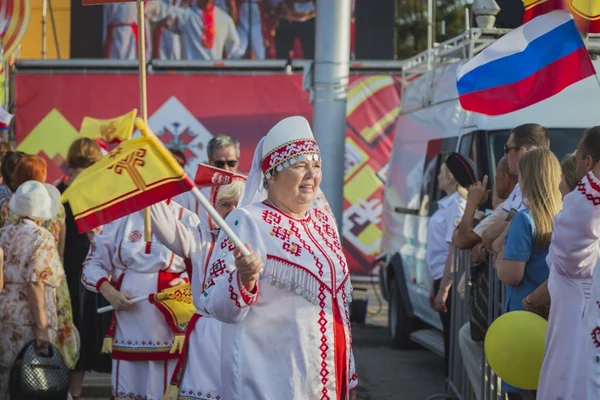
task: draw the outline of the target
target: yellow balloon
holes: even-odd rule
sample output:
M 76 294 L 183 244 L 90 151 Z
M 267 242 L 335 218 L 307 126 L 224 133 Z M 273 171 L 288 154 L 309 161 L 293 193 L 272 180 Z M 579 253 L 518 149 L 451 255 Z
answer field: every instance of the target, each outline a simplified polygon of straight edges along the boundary
M 517 388 L 528 390 L 536 390 L 542 365 L 547 327 L 547 321 L 538 315 L 527 311 L 514 311 L 504 314 L 495 320 L 488 329 L 485 339 L 484 346 L 486 358 L 488 363 L 497 376 L 507 383 Z

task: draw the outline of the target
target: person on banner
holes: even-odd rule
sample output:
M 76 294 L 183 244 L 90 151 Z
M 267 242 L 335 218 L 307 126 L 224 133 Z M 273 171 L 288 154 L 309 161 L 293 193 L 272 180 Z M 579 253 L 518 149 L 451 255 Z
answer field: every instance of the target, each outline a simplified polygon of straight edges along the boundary
M 263 19 L 265 15 L 264 8 L 264 2 L 261 0 L 241 0 L 239 8 L 238 32 L 241 42 L 240 52 L 247 55 L 247 58 L 259 60 L 263 60 L 266 58 L 265 45 L 265 39 L 263 35 Z
M 438 177 L 438 185 L 441 191 L 445 192 L 446 196 L 438 201 L 438 209 L 429 220 L 427 236 L 426 258 L 432 280 L 430 299 L 430 304 L 439 314 L 443 327 L 445 351 L 445 371 L 447 378 L 449 373 L 450 353 L 451 304 L 452 272 L 454 268 L 454 244 L 452 244 L 452 235 L 462 219 L 465 210 L 467 193 L 468 188 L 477 182 L 472 161 L 457 153 L 451 153 L 442 165 Z
M 104 24 L 103 39 L 106 59 L 129 60 L 138 60 L 138 51 L 139 29 L 137 19 L 137 2 L 126 2 L 124 3 L 112 3 L 104 5 Z M 152 37 L 149 20 L 157 18 L 154 13 L 147 13 L 145 21 L 146 57 L 149 60 L 152 56 Z M 153 3 L 158 3 L 158 1 L 143 2 L 145 7 Z M 157 7 L 151 7 L 154 11 Z
M 218 60 L 239 58 L 241 54 L 240 39 L 234 21 L 226 12 L 215 6 L 214 0 L 189 0 L 187 5 L 180 7 L 163 3 L 158 3 L 161 7 L 157 14 L 167 17 L 167 23 L 170 29 L 174 29 L 180 32 L 183 48 L 183 58 L 189 60 Z
M 177 399 L 194 398 L 185 394 L 202 392 L 205 397 L 218 398 L 221 394 L 220 362 L 221 323 L 210 316 L 197 311 L 188 324 L 184 348 L 170 383 L 167 399 Z M 208 268 L 211 255 L 215 249 L 215 245 L 220 228 L 214 223 L 191 226 L 182 221 L 177 221 L 164 204 L 160 203 L 151 207 L 152 223 L 153 231 L 159 240 L 177 255 L 191 260 L 193 272 L 190 277 L 193 298 L 197 310 L 201 310 L 202 293 L 210 284 L 210 272 Z M 236 208 L 243 191 L 246 177 L 227 172 L 201 164 L 194 182 L 200 187 L 213 187 L 215 195 L 209 199 L 221 217 L 225 218 Z
M 154 32 L 152 42 L 154 46 L 152 54 L 153 53 L 154 58 L 162 60 L 180 60 L 182 57 L 182 49 L 181 36 L 180 32 L 175 29 L 168 29 L 164 23 L 157 23 L 154 28 Z M 178 7 L 182 5 L 182 0 L 167 0 L 168 4 Z
M 179 355 L 177 350 L 183 341 L 183 333 L 167 322 L 161 311 L 149 302 L 134 304 L 129 300 L 136 297 L 146 296 L 187 282 L 186 261 L 173 253 L 153 237 L 151 242 L 144 241 L 144 216 L 141 210 L 104 225 L 102 231 L 94 236 L 83 269 L 81 281 L 88 290 L 101 293 L 114 308 L 113 319 L 107 332 L 102 351 L 112 353 L 112 395 L 117 398 L 127 397 L 161 399 L 166 389 L 166 381 L 172 374 Z M 174 202 L 167 200 L 164 205 L 175 218 L 193 226 L 199 223 L 198 217 L 191 213 L 186 213 L 184 208 Z
M 290 53 L 294 48 L 294 42 L 297 37 L 301 41 L 302 55 L 302 59 L 313 59 L 315 48 L 316 14 L 316 5 L 315 0 L 280 0 L 278 6 L 278 21 L 275 36 L 275 40 L 276 54 L 278 59 L 286 59 L 290 58 Z
M 222 342 L 229 344 L 221 349 L 222 397 L 231 400 L 285 399 L 300 400 L 325 397 L 344 400 L 355 399 L 358 382 L 352 348 L 348 305 L 352 290 L 347 263 L 338 237 L 337 226 L 331 214 L 311 206 L 322 178 L 320 152 L 306 118 L 295 116 L 278 122 L 258 144 L 240 206 L 229 215 L 226 220 L 232 230 L 248 247 L 252 254 L 245 256 L 222 231 L 218 237 L 216 248 L 209 265 L 211 280 L 201 299 L 200 313 L 208 314 L 222 322 Z

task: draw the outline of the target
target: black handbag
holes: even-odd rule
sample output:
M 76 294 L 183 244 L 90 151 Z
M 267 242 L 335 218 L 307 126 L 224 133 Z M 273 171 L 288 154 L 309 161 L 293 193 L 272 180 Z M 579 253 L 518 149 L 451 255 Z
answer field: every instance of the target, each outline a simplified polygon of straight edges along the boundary
M 69 389 L 69 375 L 68 370 L 59 351 L 54 345 L 50 344 L 45 354 L 41 354 L 36 351 L 35 342 L 31 341 L 21 351 L 11 369 L 9 387 L 10 400 L 32 400 L 36 399 L 59 400 L 64 400 L 67 398 Z

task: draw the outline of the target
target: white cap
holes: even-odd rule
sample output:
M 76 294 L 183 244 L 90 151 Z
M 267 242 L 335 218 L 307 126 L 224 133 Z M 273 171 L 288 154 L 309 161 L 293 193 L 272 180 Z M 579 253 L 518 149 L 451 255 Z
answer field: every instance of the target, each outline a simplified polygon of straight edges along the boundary
M 273 127 L 265 136 L 262 151 L 261 168 L 266 177 L 270 177 L 274 169 L 281 171 L 285 168 L 296 163 L 296 157 L 302 161 L 305 156 L 307 160 L 318 160 L 320 157 L 320 151 L 316 142 L 309 124 L 305 117 L 298 116 L 293 116 L 282 120 Z
M 18 187 L 17 191 L 12 197 L 9 204 L 11 210 L 19 217 L 27 217 L 36 220 L 44 221 L 49 220 L 57 214 L 52 214 L 52 198 L 44 184 L 36 181 L 27 181 Z

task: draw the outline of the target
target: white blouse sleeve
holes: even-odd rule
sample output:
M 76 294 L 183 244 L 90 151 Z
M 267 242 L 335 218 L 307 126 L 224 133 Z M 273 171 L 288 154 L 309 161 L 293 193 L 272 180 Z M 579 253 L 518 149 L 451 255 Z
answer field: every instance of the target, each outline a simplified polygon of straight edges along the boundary
M 235 245 L 222 231 L 217 240 L 213 255 L 210 261 L 208 284 L 201 301 L 205 308 L 204 312 L 225 323 L 238 323 L 242 321 L 249 311 L 249 307 L 257 302 L 259 295 L 259 288 L 258 281 L 252 294 L 246 290 L 242 283 L 235 265 L 235 259 L 234 255 Z M 265 253 L 260 231 L 248 212 L 243 209 L 237 209 L 228 216 L 226 220 L 234 233 L 240 238 L 242 242 L 250 245 L 252 251 L 260 255 L 264 262 Z
M 94 235 L 94 237 L 90 244 L 90 248 L 86 260 L 84 261 L 81 281 L 88 290 L 95 292 L 99 292 L 99 288 L 104 282 L 109 280 L 114 271 L 112 261 L 114 253 L 116 239 L 118 232 L 123 220 L 119 219 L 103 226 L 102 232 Z
M 201 249 L 203 243 L 203 239 L 198 228 L 200 222 L 198 217 L 190 211 L 178 205 L 177 206 L 183 214 L 179 220 L 173 213 L 169 206 L 164 202 L 160 202 L 150 207 L 152 223 L 152 230 L 158 241 L 179 257 L 186 258 L 191 258 L 192 254 Z

